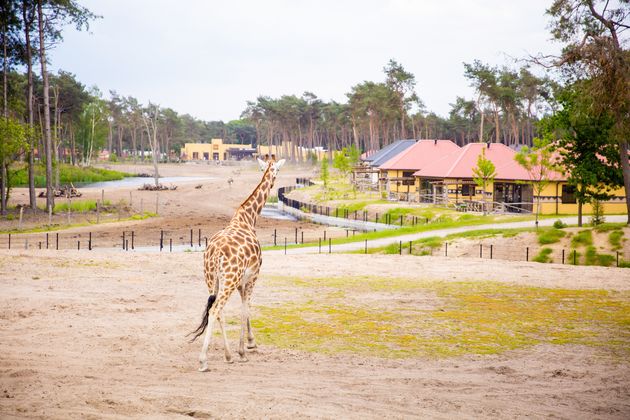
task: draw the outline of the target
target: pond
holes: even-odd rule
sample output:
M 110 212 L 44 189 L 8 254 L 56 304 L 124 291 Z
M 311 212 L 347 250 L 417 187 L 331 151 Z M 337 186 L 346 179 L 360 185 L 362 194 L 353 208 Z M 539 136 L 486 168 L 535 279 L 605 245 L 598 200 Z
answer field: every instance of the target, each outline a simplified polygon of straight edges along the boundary
M 139 187 L 147 183 L 152 184 L 154 183 L 154 177 L 128 177 L 121 180 L 110 181 L 91 183 L 76 186 L 79 188 L 109 188 L 132 187 Z M 175 176 L 173 177 L 160 177 L 159 182 L 163 185 L 168 186 L 171 184 L 176 184 L 181 182 L 204 181 L 215 179 L 212 177 L 202 177 L 180 176 Z

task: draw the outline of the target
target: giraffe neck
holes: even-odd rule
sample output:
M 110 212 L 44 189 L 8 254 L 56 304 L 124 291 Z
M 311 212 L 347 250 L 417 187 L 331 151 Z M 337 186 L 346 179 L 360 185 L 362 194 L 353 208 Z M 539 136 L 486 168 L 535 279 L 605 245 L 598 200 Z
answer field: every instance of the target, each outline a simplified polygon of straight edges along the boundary
M 273 187 L 273 178 L 270 164 L 266 170 L 260 182 L 247 199 L 241 204 L 234 217 L 238 222 L 245 223 L 253 227 L 255 224 L 258 216 L 262 210 L 272 187 Z

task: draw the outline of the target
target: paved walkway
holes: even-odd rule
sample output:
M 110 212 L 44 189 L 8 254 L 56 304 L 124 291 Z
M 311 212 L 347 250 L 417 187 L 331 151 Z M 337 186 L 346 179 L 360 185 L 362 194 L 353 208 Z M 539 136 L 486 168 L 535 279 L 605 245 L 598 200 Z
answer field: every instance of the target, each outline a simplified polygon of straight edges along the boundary
M 518 222 L 498 223 L 433 230 L 410 234 L 370 240 L 368 242 L 368 247 L 372 248 L 377 247 L 382 247 L 402 241 L 404 243 L 434 236 L 443 237 L 452 234 L 485 229 L 507 229 L 535 227 L 535 222 L 532 220 Z M 331 245 L 331 252 L 342 252 L 360 250 L 365 248 L 365 241 L 359 241 L 350 243 Z M 286 250 L 286 254 L 305 254 L 318 253 L 319 249 L 317 245 L 312 247 L 290 248 Z M 622 223 L 627 221 L 627 216 L 623 215 L 605 216 L 606 222 Z M 577 224 L 577 216 L 559 218 L 563 223 L 571 225 Z M 548 218 L 539 221 L 539 226 L 552 226 L 557 219 Z M 284 254 L 285 250 L 269 250 L 262 252 L 265 254 Z M 328 243 L 322 243 L 322 253 L 328 252 Z M 586 217 L 582 219 L 585 223 L 590 218 Z

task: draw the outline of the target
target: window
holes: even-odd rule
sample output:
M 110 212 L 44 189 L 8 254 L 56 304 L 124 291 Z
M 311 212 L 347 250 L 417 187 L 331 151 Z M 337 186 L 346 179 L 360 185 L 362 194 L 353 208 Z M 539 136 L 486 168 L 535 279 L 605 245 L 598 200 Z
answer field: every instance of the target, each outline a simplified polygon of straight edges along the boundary
M 192 155 L 192 159 L 194 160 L 198 160 L 199 158 L 199 153 L 197 152 L 193 152 Z
M 461 195 L 464 196 L 474 196 L 475 194 L 475 186 L 473 185 L 464 184 L 461 188 Z
M 566 185 L 562 185 L 562 195 L 561 200 L 563 204 L 575 204 L 576 202 L 575 191 L 575 187 L 574 186 Z
M 414 172 L 412 171 L 404 171 L 402 175 L 404 177 L 408 177 L 412 178 L 412 179 L 408 180 L 403 180 L 402 184 L 411 186 L 415 185 L 415 179 L 413 179 L 413 175 Z

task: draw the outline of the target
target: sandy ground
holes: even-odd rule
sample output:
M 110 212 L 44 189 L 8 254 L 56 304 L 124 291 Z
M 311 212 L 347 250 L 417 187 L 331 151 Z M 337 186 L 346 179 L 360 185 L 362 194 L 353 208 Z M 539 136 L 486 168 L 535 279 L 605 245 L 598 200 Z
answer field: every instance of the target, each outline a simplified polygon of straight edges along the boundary
M 201 253 L 139 253 L 116 251 L 0 251 L 0 261 L 0 417 L 5 418 L 185 418 L 333 418 L 489 418 L 555 417 L 566 418 L 628 418 L 630 414 L 630 364 L 601 356 L 594 348 L 570 345 L 558 346 L 544 345 L 491 356 L 471 356 L 437 360 L 422 358 L 388 360 L 345 354 L 330 356 L 262 346 L 249 354 L 249 363 L 225 364 L 218 338 L 210 352 L 210 373 L 196 372 L 200 343 L 189 344 L 183 336 L 196 326 L 206 294 L 201 276 Z M 357 276 L 364 275 L 421 279 L 506 281 L 537 286 L 629 290 L 630 272 L 622 269 L 466 259 L 466 265 L 449 258 L 372 255 L 332 255 L 265 255 L 261 279 L 255 291 L 254 308 L 287 299 L 268 279 L 274 276 Z M 238 317 L 238 299 L 235 295 L 225 312 L 228 319 Z

